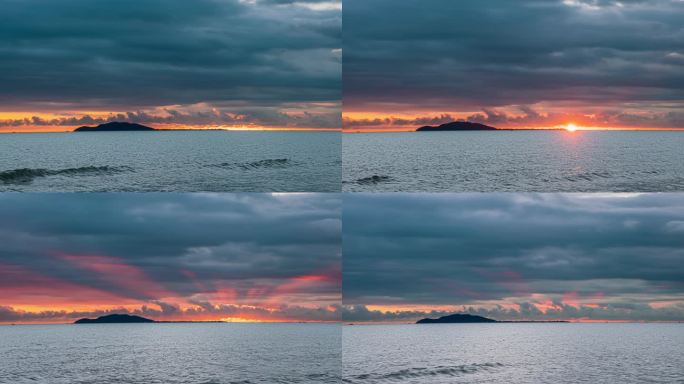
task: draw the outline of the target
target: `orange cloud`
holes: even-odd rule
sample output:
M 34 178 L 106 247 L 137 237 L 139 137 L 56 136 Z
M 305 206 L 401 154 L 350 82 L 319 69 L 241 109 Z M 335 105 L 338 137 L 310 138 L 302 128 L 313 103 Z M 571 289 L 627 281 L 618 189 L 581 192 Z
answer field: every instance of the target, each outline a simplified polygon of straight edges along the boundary
M 514 106 L 495 108 L 486 108 L 480 111 L 422 111 L 412 112 L 380 111 L 344 111 L 343 116 L 343 132 L 390 132 L 413 131 L 419 127 L 427 125 L 435 126 L 454 121 L 468 121 L 482 123 L 502 129 L 564 129 L 571 123 L 581 130 L 607 130 L 611 129 L 628 130 L 657 130 L 684 129 L 684 116 L 669 112 L 647 111 L 629 111 L 606 109 L 591 109 L 582 111 L 544 105 L 540 107 Z
M 34 311 L 39 311 L 47 309 L 54 310 L 77 310 L 102 309 L 114 303 L 120 306 L 127 306 L 140 305 L 141 301 L 119 295 L 103 290 L 51 277 L 17 266 L 5 264 L 0 264 L 0 289 L 2 293 L 0 297 L 0 306 L 12 306 L 16 308 Z
M 71 263 L 80 268 L 94 272 L 102 279 L 120 287 L 134 297 L 141 295 L 149 299 L 158 299 L 160 300 L 177 296 L 177 294 L 168 290 L 164 287 L 150 278 L 147 274 L 137 267 L 126 264 L 123 260 L 115 257 L 99 255 L 79 255 L 58 253 L 56 256 L 63 260 Z

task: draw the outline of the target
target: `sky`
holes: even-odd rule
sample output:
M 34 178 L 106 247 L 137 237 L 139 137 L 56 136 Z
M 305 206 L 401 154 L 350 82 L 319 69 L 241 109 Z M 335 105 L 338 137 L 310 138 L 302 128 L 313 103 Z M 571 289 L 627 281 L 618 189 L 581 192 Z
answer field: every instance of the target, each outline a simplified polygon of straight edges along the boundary
M 503 128 L 544 128 L 561 127 L 571 124 L 586 128 L 684 128 L 684 1 L 680 0 L 469 0 L 373 0 L 353 1 L 344 3 L 343 79 L 344 95 L 344 129 L 352 131 L 377 130 L 411 130 L 424 125 L 436 125 L 457 120 L 466 120 Z
M 0 27 L 0 131 L 60 131 L 112 121 L 129 121 L 161 128 L 235 128 L 339 129 L 341 124 L 341 0 L 110 0 L 94 2 L 90 0 L 1 0 L 3 19 Z
M 83 317 L 94 317 L 112 313 L 128 313 L 159 320 L 290 321 L 339 321 L 341 300 L 340 197 L 335 194 L 109 194 L 0 194 L 0 293 L 0 323 L 67 323 Z
M 502 320 L 639 321 L 684 321 L 684 196 L 676 194 L 346 194 L 344 198 L 343 261 L 343 319 L 347 322 L 412 322 L 425 317 L 436 317 L 454 313 L 469 313 Z

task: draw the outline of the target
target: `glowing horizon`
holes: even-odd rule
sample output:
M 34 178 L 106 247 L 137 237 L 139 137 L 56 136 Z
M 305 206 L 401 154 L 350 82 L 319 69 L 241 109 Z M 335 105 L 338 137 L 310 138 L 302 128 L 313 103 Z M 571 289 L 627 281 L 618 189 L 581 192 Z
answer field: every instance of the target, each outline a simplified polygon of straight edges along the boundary
M 20 283 L 9 285 L 2 284 L 3 296 L 0 300 L 0 309 L 14 313 L 20 320 L 3 319 L 0 312 L 0 323 L 63 323 L 86 317 L 95 317 L 107 314 L 118 313 L 137 315 L 160 321 L 222 321 L 228 319 L 256 322 L 329 322 L 335 319 L 310 319 L 301 316 L 319 311 L 333 313 L 337 312 L 335 304 L 342 296 L 317 297 L 310 294 L 327 286 L 334 287 L 340 273 L 335 266 L 322 273 L 288 277 L 281 279 L 260 279 L 245 287 L 243 283 L 232 287 L 230 280 L 211 279 L 210 285 L 198 280 L 192 272 L 184 270 L 179 272 L 194 288 L 182 296 L 167 289 L 139 268 L 119 258 L 104 256 L 62 254 L 55 257 L 61 262 L 71 264 L 66 268 L 75 268 L 95 275 L 88 278 L 89 285 L 48 276 L 16 265 L 0 262 L 0 277 L 10 280 L 21 279 Z M 100 288 L 93 288 L 92 284 L 116 287 L 116 293 Z
M 435 0 L 404 4 L 400 7 L 388 0 L 370 0 L 346 4 L 344 10 L 344 132 L 409 131 L 424 125 L 437 125 L 454 121 L 470 121 L 504 129 L 552 129 L 572 123 L 588 129 L 651 130 L 684 129 L 684 97 L 681 86 L 684 52 L 681 45 L 679 20 L 684 13 L 684 1 L 621 2 L 588 0 L 566 1 L 495 1 L 484 7 L 477 1 L 450 2 Z
M 530 316 L 514 317 L 488 315 L 487 311 L 505 309 L 519 311 L 521 305 L 513 301 L 504 300 L 499 302 L 489 302 L 461 304 L 438 304 L 434 305 L 418 304 L 374 304 L 363 305 L 366 311 L 377 312 L 378 316 L 384 316 L 395 319 L 388 320 L 384 319 L 360 320 L 346 321 L 356 324 L 412 324 L 423 318 L 436 318 L 452 314 L 474 314 L 500 321 L 561 321 L 585 323 L 680 323 L 684 320 L 651 320 L 603 318 L 591 318 L 583 316 L 567 316 L 542 318 Z M 570 296 L 555 301 L 542 294 L 533 294 L 536 298 L 529 303 L 544 315 L 552 315 L 552 311 L 562 311 L 564 306 L 573 307 L 579 311 L 585 308 L 594 309 L 607 309 L 600 301 L 609 299 L 602 296 L 598 297 L 591 297 L 579 303 L 573 296 L 577 296 L 577 292 L 568 292 L 563 296 Z M 678 300 L 667 304 L 684 306 L 684 300 Z M 353 306 L 347 306 L 346 311 L 354 312 Z M 652 304 L 653 309 L 659 306 Z
M 317 194 L 292 195 L 272 194 L 247 195 L 217 194 L 148 194 L 96 194 L 81 196 L 66 194 L 46 195 L 38 201 L 30 194 L 0 195 L 0 216 L 10 219 L 0 223 L 0 238 L 4 239 L 5 250 L 0 259 L 0 324 L 39 323 L 62 323 L 114 313 L 132 314 L 160 321 L 330 322 L 339 320 L 341 296 L 341 261 L 339 253 L 339 199 Z M 46 218 L 40 225 L 31 219 L 38 216 Z
M 594 120 L 573 114 L 564 115 L 551 121 L 541 124 L 512 124 L 508 123 L 494 124 L 482 119 L 473 118 L 474 115 L 468 113 L 464 114 L 443 112 L 437 112 L 429 114 L 396 113 L 380 113 L 352 112 L 344 111 L 343 116 L 343 132 L 348 133 L 411 132 L 423 126 L 434 126 L 457 121 L 464 121 L 484 124 L 503 130 L 564 130 L 572 132 L 577 131 L 605 130 L 656 131 L 673 131 L 684 130 L 684 126 L 676 127 L 641 126 L 617 125 L 606 122 L 598 122 Z M 574 130 L 567 129 L 570 126 L 574 126 Z
M 185 124 L 173 122 L 169 115 L 149 115 L 144 113 L 136 114 L 117 112 L 94 112 L 90 111 L 75 113 L 71 112 L 66 115 L 53 113 L 31 113 L 27 114 L 11 112 L 0 112 L 0 133 L 38 133 L 61 132 L 72 132 L 79 127 L 86 126 L 93 127 L 102 124 L 113 122 L 119 122 L 136 123 L 160 130 L 205 130 L 248 131 L 340 131 L 341 127 L 283 125 L 267 125 L 250 122 L 227 124 L 216 122 L 198 122 Z M 302 117 L 302 112 L 289 113 L 294 118 Z M 325 108 L 334 108 L 330 105 Z
M 310 131 L 333 132 L 338 132 L 342 130 L 338 128 L 312 127 L 276 127 L 264 126 L 260 127 L 254 126 L 179 126 L 175 125 L 163 126 L 158 125 L 152 126 L 151 124 L 139 123 L 150 127 L 160 131 L 188 130 L 207 131 L 287 131 L 306 132 Z M 71 133 L 81 126 L 74 126 L 34 127 L 27 126 L 18 131 L 16 128 L 0 128 L 0 134 L 42 133 Z

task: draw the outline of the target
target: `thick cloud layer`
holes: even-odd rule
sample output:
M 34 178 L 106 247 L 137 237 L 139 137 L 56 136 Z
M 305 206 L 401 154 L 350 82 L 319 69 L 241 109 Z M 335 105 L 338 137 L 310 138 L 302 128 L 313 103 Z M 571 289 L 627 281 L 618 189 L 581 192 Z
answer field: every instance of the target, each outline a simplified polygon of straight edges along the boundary
M 338 316 L 341 297 L 340 202 L 338 195 L 304 195 L 106 194 L 81 195 L 67 194 L 6 194 L 0 197 L 0 242 L 3 248 L 0 257 L 0 322 L 17 321 L 57 321 L 85 315 L 122 311 L 147 315 L 162 319 L 215 319 L 232 317 L 272 320 L 335 320 Z
M 673 320 L 684 320 L 684 196 L 672 194 L 628 195 L 498 194 L 354 194 L 345 196 L 343 247 L 345 321 L 386 321 L 415 319 L 434 309 L 433 315 L 459 311 L 483 314 L 502 319 Z
M 256 125 L 260 126 L 338 128 L 340 123 L 341 71 L 341 6 L 339 1 L 157 0 L 131 1 L 98 1 L 2 0 L 3 21 L 0 25 L 0 105 L 0 112 L 12 112 L 12 118 L 0 119 L 1 126 L 75 125 L 79 119 L 118 119 L 119 112 L 132 121 L 186 125 Z M 49 118 L 33 116 L 37 112 L 51 114 Z M 99 111 L 97 117 L 86 111 Z
M 400 116 L 408 112 L 419 121 L 439 117 L 439 112 L 455 114 L 458 118 L 510 127 L 547 127 L 571 121 L 588 126 L 626 127 L 665 127 L 684 128 L 684 30 L 681 21 L 684 17 L 684 2 L 677 0 L 524 0 L 520 1 L 498 0 L 487 1 L 486 5 L 476 0 L 451 1 L 447 0 L 371 0 L 347 2 L 344 8 L 344 93 L 345 113 L 397 115 L 397 121 L 351 116 L 344 121 L 347 128 L 394 127 L 408 125 Z

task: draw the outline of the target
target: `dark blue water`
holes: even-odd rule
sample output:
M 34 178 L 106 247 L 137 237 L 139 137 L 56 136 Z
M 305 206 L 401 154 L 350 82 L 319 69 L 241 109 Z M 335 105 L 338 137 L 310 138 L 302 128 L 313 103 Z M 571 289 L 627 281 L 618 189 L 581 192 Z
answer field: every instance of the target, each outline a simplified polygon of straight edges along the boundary
M 343 327 L 343 375 L 346 383 L 502 383 L 684 383 L 684 324 L 549 324 L 449 324 L 427 325 L 364 325 Z
M 240 383 L 339 383 L 341 372 L 341 326 L 337 324 L 233 324 L 221 323 L 179 324 L 129 324 L 0 326 L 0 383 L 49 383 L 53 384 L 96 383 L 146 384 L 201 383 L 207 384 Z
M 0 191 L 70 192 L 75 191 L 161 191 L 184 192 L 202 191 L 221 192 L 332 192 L 341 190 L 341 140 L 339 132 L 256 132 L 234 131 L 164 131 L 160 132 L 125 132 L 14 134 L 0 135 Z
M 343 135 L 343 191 L 468 192 L 649 192 L 684 191 L 684 132 L 666 131 L 579 131 L 572 133 L 561 131 L 473 131 L 469 132 L 380 133 Z

